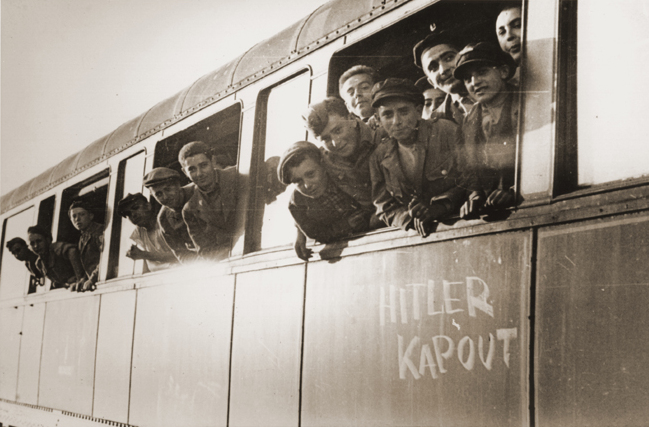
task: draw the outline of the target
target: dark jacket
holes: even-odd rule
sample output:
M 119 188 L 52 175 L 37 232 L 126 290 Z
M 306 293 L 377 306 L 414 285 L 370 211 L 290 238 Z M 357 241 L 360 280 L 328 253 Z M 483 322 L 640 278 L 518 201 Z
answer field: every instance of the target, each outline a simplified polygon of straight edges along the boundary
M 466 198 L 466 178 L 460 171 L 457 156 L 462 143 L 460 128 L 452 122 L 447 120 L 435 118 L 431 120 L 419 120 L 417 143 L 423 148 L 425 155 L 422 172 L 422 179 L 419 187 L 415 184 L 408 182 L 402 170 L 398 152 L 398 142 L 391 138 L 385 139 L 374 152 L 370 161 L 373 200 L 379 216 L 387 225 L 406 229 L 410 228 L 413 220 L 408 212 L 408 204 L 415 196 L 427 202 L 446 200 L 454 213 Z
M 69 258 L 69 251 L 72 249 L 76 251 L 75 245 L 64 242 L 52 242 L 49 247 L 49 256 L 46 263 L 40 256 L 36 262 L 36 267 L 48 278 L 52 281 L 51 289 L 67 287 L 71 284 L 75 283 L 78 279 Z
M 164 239 L 180 263 L 186 263 L 197 259 L 198 256 L 195 250 L 182 215 L 182 210 L 176 211 L 163 205 L 158 215 L 158 223 L 162 232 Z M 184 196 L 183 207 L 188 200 L 193 196 L 195 184 L 189 184 L 181 188 Z
M 235 167 L 230 167 L 216 170 L 217 189 L 209 194 L 196 187 L 192 196 L 182 209 L 182 216 L 187 226 L 188 233 L 196 250 L 202 257 L 223 259 L 227 256 L 231 247 L 236 225 L 236 210 L 238 190 L 238 173 Z
M 78 244 L 81 262 L 88 279 L 94 283 L 98 280 L 99 263 L 104 241 L 103 232 L 103 225 L 94 222 L 89 226 L 88 230 L 82 232 Z
M 447 94 L 445 99 L 443 103 L 434 111 L 431 118 L 439 118 L 446 119 L 452 121 L 461 126 L 467 114 L 464 109 L 460 107 L 454 103 L 450 94 Z M 472 108 L 465 105 L 468 111 Z M 468 96 L 464 98 L 469 102 Z

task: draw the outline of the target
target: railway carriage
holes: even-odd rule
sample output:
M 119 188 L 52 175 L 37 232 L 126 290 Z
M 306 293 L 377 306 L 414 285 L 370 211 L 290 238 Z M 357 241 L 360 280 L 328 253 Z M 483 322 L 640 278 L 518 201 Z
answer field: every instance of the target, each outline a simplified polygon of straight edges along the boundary
M 531 0 L 522 1 L 523 55 L 517 146 L 516 190 L 519 204 L 500 219 L 445 220 L 429 238 L 395 229 L 378 230 L 328 245 L 314 245 L 315 258 L 303 263 L 291 248 L 295 229 L 287 209 L 288 192 L 275 177 L 278 157 L 290 143 L 308 138 L 299 117 L 309 103 L 338 93 L 338 76 L 353 64 L 373 65 L 383 77 L 421 77 L 410 56 L 412 46 L 440 22 L 461 25 L 478 39 L 495 41 L 495 18 L 507 1 L 333 0 L 298 22 L 162 102 L 1 198 L 3 252 L 0 259 L 0 425 L 77 426 L 111 425 L 138 426 L 621 426 L 644 425 L 649 418 L 649 264 L 649 149 L 641 123 L 649 104 L 649 91 L 644 76 L 649 8 L 644 1 Z M 157 166 L 179 169 L 176 157 L 181 146 L 194 139 L 208 142 L 225 166 L 235 165 L 240 174 L 237 232 L 228 259 L 148 273 L 142 263 L 125 257 L 133 227 L 116 213 L 117 202 L 126 194 L 142 191 L 142 176 Z M 73 294 L 64 289 L 49 290 L 49 282 L 29 294 L 29 273 L 3 246 L 35 223 L 50 228 L 55 240 L 74 242 L 79 238 L 67 217 L 67 206 L 80 195 L 104 207 L 96 219 L 106 225 L 97 291 Z

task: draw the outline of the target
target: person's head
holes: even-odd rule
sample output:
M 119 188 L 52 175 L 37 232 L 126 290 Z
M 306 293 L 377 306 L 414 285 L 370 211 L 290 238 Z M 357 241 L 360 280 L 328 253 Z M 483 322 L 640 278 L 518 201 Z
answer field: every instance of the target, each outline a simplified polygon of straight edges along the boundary
M 444 101 L 447 94 L 440 89 L 434 88 L 427 79 L 426 77 L 421 77 L 415 84 L 424 96 L 424 106 L 422 112 L 422 119 L 430 119 L 433 113 Z
M 341 97 L 344 101 L 349 112 L 362 119 L 366 119 L 372 116 L 374 112 L 371 106 L 371 98 L 370 94 L 372 87 L 377 79 L 377 73 L 373 68 L 362 65 L 357 65 L 344 72 L 339 79 L 339 92 Z
M 458 37 L 449 31 L 440 31 L 431 34 L 416 44 L 413 50 L 414 61 L 416 65 L 422 69 L 432 86 L 447 93 L 460 94 L 465 92 L 462 82 L 457 80 L 453 75 L 457 55 L 459 51 Z
M 520 65 L 521 45 L 521 6 L 508 6 L 501 11 L 496 21 L 496 32 L 501 49 L 510 55 L 518 65 Z
M 25 240 L 19 237 L 15 237 L 7 242 L 6 246 L 7 248 L 17 260 L 22 261 L 26 261 L 29 257 L 29 249 Z
M 381 124 L 390 137 L 396 139 L 399 143 L 406 144 L 412 143 L 416 134 L 418 122 L 420 118 L 424 101 L 424 97 L 420 91 L 410 80 L 397 78 L 389 78 L 376 84 L 372 90 L 372 105 L 376 110 Z
M 310 105 L 303 117 L 306 128 L 314 135 L 317 140 L 321 142 L 326 150 L 335 154 L 343 158 L 353 157 L 360 145 L 360 134 L 358 122 L 348 112 L 342 99 L 330 97 L 320 102 Z
M 476 102 L 488 105 L 505 94 L 506 83 L 514 74 L 516 70 L 516 65 L 512 57 L 493 44 L 485 42 L 480 43 L 468 45 L 458 55 L 457 65 L 454 73 L 456 78 L 463 81 L 470 95 Z
M 45 228 L 39 225 L 28 227 L 28 240 L 33 252 L 40 256 L 44 256 L 48 254 L 49 248 L 52 241 L 52 236 L 50 232 Z
M 88 205 L 84 201 L 80 200 L 75 200 L 70 206 L 68 210 L 68 214 L 71 221 L 73 225 L 76 229 L 80 231 L 84 231 L 88 229 L 93 223 L 94 215 Z
M 297 191 L 307 197 L 312 198 L 317 198 L 323 195 L 327 187 L 328 179 L 326 171 L 322 161 L 322 155 L 318 147 L 309 142 L 304 141 L 300 141 L 291 145 L 281 156 L 278 166 L 278 178 L 284 185 L 295 184 Z
M 177 172 L 168 168 L 160 167 L 154 169 L 145 176 L 143 183 L 145 187 L 149 188 L 154 198 L 162 205 L 177 211 L 182 209 L 184 200 L 180 179 L 181 175 Z
M 134 194 L 129 194 L 124 198 L 118 202 L 118 213 L 123 217 L 127 218 L 135 225 L 141 227 L 148 227 L 155 221 L 155 217 L 153 207 L 142 193 L 138 193 Z
M 183 171 L 187 177 L 203 191 L 212 191 L 215 187 L 216 172 L 215 170 L 218 166 L 215 158 L 211 150 L 208 145 L 201 141 L 194 141 L 183 146 L 178 155 L 178 159 Z

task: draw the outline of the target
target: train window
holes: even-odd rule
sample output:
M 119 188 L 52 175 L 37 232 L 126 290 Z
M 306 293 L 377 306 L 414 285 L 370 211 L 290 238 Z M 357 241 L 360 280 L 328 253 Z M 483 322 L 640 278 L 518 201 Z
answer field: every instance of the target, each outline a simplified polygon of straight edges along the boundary
M 291 243 L 295 237 L 295 227 L 288 209 L 290 193 L 277 179 L 277 169 L 279 158 L 286 148 L 293 143 L 308 138 L 300 116 L 308 106 L 310 86 L 310 74 L 305 72 L 261 93 L 258 103 L 258 111 L 261 116 L 257 121 L 263 125 L 258 131 L 253 160 L 252 170 L 257 171 L 253 195 L 255 208 L 251 212 L 254 217 L 249 219 L 250 226 L 246 238 L 247 251 L 270 248 Z
M 583 186 L 649 175 L 649 146 L 646 142 L 646 136 L 641 125 L 649 108 L 649 86 L 645 82 L 646 65 L 649 54 L 645 48 L 649 35 L 649 3 L 636 0 L 619 0 L 613 8 L 603 2 L 583 1 L 574 6 L 574 1 L 562 2 L 568 6 L 577 7 L 577 49 L 568 52 L 568 61 L 577 62 L 577 142 L 578 184 Z
M 178 171 L 183 177 L 185 183 L 189 183 L 184 174 L 178 160 L 178 154 L 181 148 L 186 144 L 193 141 L 203 141 L 211 147 L 218 162 L 221 167 L 233 166 L 237 164 L 239 149 L 239 144 L 241 113 L 241 104 L 235 104 L 198 123 L 159 142 L 156 146 L 154 156 L 154 167 L 167 167 Z
M 107 279 L 124 276 L 142 273 L 144 261 L 140 260 L 136 261 L 126 256 L 126 253 L 133 243 L 130 237 L 136 227 L 127 219 L 121 217 L 116 208 L 118 202 L 128 194 L 132 194 L 141 193 L 145 162 L 145 152 L 141 152 L 133 156 L 120 162 L 118 170 L 117 187 L 113 212 L 112 233 Z
M 4 220 L 3 228 L 2 247 L 2 253 L 0 273 L 0 300 L 13 299 L 11 298 L 21 297 L 27 293 L 30 280 L 30 272 L 26 267 L 25 262 L 16 259 L 6 246 L 7 243 L 14 238 L 19 237 L 27 242 L 27 229 L 34 224 L 35 209 L 31 207 Z

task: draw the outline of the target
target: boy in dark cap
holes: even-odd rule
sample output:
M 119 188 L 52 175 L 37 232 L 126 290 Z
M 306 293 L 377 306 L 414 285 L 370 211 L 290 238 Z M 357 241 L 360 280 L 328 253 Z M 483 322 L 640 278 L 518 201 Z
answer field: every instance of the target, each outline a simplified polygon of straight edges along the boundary
M 285 185 L 296 184 L 296 188 L 293 192 L 289 205 L 289 210 L 299 230 L 295 246 L 296 253 L 301 259 L 306 260 L 311 256 L 312 251 L 306 248 L 306 241 L 304 235 L 323 243 L 327 243 L 348 237 L 368 229 L 372 210 L 363 207 L 349 195 L 338 188 L 332 179 L 330 179 L 323 162 L 323 157 L 319 148 L 313 144 L 305 141 L 293 143 L 282 155 L 278 167 L 278 179 Z
M 445 99 L 435 112 L 441 117 L 451 120 L 460 125 L 473 104 L 473 100 L 469 98 L 462 81 L 456 79 L 453 74 L 457 55 L 462 44 L 459 36 L 456 32 L 449 29 L 435 29 L 432 33 L 415 45 L 413 51 L 415 65 L 422 69 L 428 80 L 434 88 L 442 90 L 447 94 Z
M 144 186 L 150 189 L 152 195 L 162 206 L 158 216 L 158 222 L 165 241 L 171 249 L 177 260 L 182 264 L 197 260 L 198 256 L 195 250 L 182 215 L 182 210 L 185 204 L 191 197 L 194 191 L 194 183 L 182 187 L 180 182 L 181 176 L 178 172 L 168 168 L 160 167 L 154 169 L 145 176 L 143 182 Z
M 78 244 L 81 262 L 86 274 L 86 280 L 78 284 L 77 291 L 91 291 L 95 290 L 99 272 L 99 263 L 104 241 L 103 236 L 103 226 L 93 221 L 94 215 L 90 207 L 83 200 L 75 200 L 70 206 L 68 211 L 69 217 L 74 227 L 81 232 Z
M 468 167 L 477 175 L 484 194 L 480 197 L 470 200 L 461 210 L 461 217 L 473 217 L 484 211 L 511 206 L 516 201 L 513 188 L 515 172 L 516 142 L 518 115 L 518 104 L 516 96 L 516 88 L 508 84 L 508 80 L 513 76 L 516 70 L 516 64 L 512 57 L 494 44 L 483 42 L 473 45 L 469 45 L 459 53 L 454 75 L 463 81 L 469 93 L 477 102 L 466 118 L 462 128 L 464 137 Z
M 136 227 L 130 237 L 135 244 L 130 247 L 126 254 L 126 256 L 134 260 L 145 259 L 145 264 L 149 271 L 156 271 L 168 268 L 176 262 L 176 258 L 164 239 L 155 214 L 153 207 L 142 193 L 130 194 L 118 202 L 118 212 L 121 216 L 129 219 Z
M 375 85 L 372 91 L 372 103 L 384 128 L 390 137 L 384 140 L 374 152 L 370 160 L 373 199 L 379 216 L 387 225 L 404 229 L 415 229 L 423 238 L 429 234 L 435 221 L 456 212 L 466 197 L 462 176 L 458 167 L 456 151 L 461 144 L 461 134 L 458 126 L 448 120 L 443 119 L 421 120 L 421 114 L 424 98 L 419 89 L 407 79 L 390 78 Z
M 427 77 L 422 77 L 415 82 L 416 87 L 417 86 L 424 96 L 424 106 L 422 112 L 422 118 L 427 120 L 433 117 L 437 109 L 444 103 L 447 94 L 440 89 L 433 87 L 428 80 Z
M 222 168 L 218 167 L 215 157 L 209 147 L 203 141 L 196 141 L 186 144 L 180 151 L 178 157 L 179 162 L 185 174 L 196 186 L 193 194 L 182 209 L 182 213 L 188 232 L 199 255 L 205 259 L 221 260 L 227 258 L 233 243 L 233 238 L 236 228 L 236 211 L 238 195 L 238 174 L 235 167 Z
M 42 278 L 44 274 L 37 268 L 36 263 L 38 257 L 34 252 L 30 251 L 26 242 L 21 237 L 15 237 L 7 242 L 6 247 L 18 261 L 24 262 L 25 266 L 30 273 L 30 279 L 28 293 L 32 293 L 36 292 L 36 287 L 43 284 Z
M 81 287 L 76 285 L 86 280 L 86 276 L 80 261 L 78 249 L 73 244 L 62 242 L 56 242 L 52 243 L 52 237 L 49 231 L 41 226 L 37 225 L 28 228 L 28 240 L 33 251 L 38 257 L 36 262 L 36 266 L 43 275 L 51 280 L 51 289 L 66 287 L 73 291 Z

